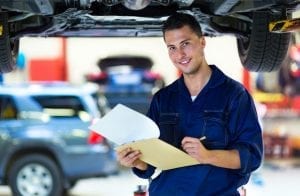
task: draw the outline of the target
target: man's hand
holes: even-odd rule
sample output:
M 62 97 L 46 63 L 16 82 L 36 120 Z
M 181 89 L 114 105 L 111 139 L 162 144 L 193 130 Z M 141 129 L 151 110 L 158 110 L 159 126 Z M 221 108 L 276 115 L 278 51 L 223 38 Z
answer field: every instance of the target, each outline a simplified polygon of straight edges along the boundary
M 147 168 L 147 164 L 139 159 L 141 156 L 141 152 L 136 150 L 132 150 L 131 148 L 127 148 L 121 151 L 117 152 L 117 159 L 121 165 L 125 166 L 126 167 L 135 167 L 141 170 L 146 170 Z
M 199 163 L 204 164 L 209 164 L 220 167 L 231 169 L 240 169 L 241 165 L 240 158 L 238 150 L 233 149 L 227 150 L 209 150 L 205 148 L 205 147 L 198 138 L 189 137 L 185 137 L 182 141 L 182 148 L 191 156 L 196 159 Z
M 199 139 L 199 138 L 188 137 L 184 137 L 184 138 L 182 141 L 182 147 L 188 154 L 194 158 L 200 163 L 207 163 L 206 161 L 209 157 L 209 150 L 206 149 Z

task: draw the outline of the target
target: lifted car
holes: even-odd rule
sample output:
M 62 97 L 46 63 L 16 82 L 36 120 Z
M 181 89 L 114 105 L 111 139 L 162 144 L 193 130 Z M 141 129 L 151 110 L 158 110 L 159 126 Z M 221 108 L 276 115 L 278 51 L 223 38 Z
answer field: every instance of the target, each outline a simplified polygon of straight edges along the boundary
M 16 56 L 18 49 L 18 39 L 22 36 L 53 36 L 100 37 L 107 36 L 112 37 L 135 36 L 161 36 L 161 25 L 167 16 L 175 12 L 187 12 L 193 14 L 197 19 L 201 25 L 205 36 L 217 36 L 227 34 L 231 34 L 236 36 L 238 49 L 241 61 L 244 67 L 252 71 L 272 71 L 279 68 L 286 55 L 290 39 L 290 33 L 271 33 L 268 26 L 270 22 L 290 18 L 300 2 L 299 0 L 208 0 L 145 0 L 141 1 L 135 0 L 0 0 L 0 72 L 9 72 L 15 68 L 12 56 Z

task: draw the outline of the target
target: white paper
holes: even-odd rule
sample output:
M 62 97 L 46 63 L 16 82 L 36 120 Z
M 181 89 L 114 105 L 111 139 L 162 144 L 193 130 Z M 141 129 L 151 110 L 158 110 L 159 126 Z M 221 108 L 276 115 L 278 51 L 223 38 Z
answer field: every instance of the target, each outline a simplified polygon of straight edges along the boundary
M 159 129 L 157 125 L 149 118 L 144 115 L 129 108 L 121 104 L 117 104 L 110 112 L 108 112 L 105 116 L 100 119 L 94 124 L 89 127 L 89 129 L 96 132 L 100 134 L 111 141 L 119 145 L 143 139 L 155 138 L 159 138 Z

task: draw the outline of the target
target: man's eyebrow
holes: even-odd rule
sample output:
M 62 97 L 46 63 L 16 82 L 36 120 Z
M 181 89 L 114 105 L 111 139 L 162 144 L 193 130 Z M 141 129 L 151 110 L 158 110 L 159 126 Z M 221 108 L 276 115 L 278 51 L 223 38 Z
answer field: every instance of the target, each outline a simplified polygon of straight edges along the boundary
M 183 40 L 178 44 L 181 44 L 185 42 L 191 40 L 189 38 L 184 40 Z M 173 44 L 167 44 L 167 47 L 172 47 L 176 45 Z
M 181 44 L 185 42 L 191 40 L 189 38 L 184 40 L 183 40 L 179 43 Z

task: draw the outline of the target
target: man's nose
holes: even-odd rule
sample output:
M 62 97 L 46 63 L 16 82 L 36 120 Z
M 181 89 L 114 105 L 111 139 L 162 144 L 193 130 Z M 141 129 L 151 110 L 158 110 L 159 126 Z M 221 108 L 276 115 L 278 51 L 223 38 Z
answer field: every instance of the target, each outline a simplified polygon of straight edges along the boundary
M 180 58 L 187 56 L 186 55 L 185 51 L 183 50 L 185 49 L 180 49 L 182 48 L 178 49 L 178 54 L 176 55 Z

